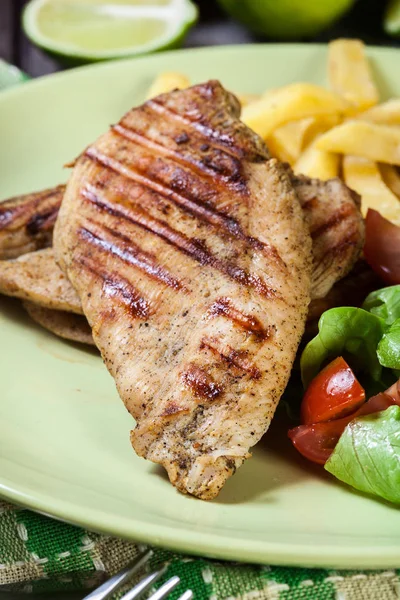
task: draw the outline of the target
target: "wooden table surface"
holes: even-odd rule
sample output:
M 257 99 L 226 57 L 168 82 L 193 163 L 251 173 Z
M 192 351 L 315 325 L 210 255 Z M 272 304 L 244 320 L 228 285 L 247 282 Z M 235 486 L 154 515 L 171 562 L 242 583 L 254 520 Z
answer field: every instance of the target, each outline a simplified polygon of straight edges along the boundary
M 21 28 L 21 13 L 26 0 L 0 0 L 0 57 L 16 65 L 33 77 L 51 73 L 63 68 L 59 63 L 34 46 L 28 41 Z M 385 2 L 381 0 L 357 0 L 353 10 L 332 27 L 311 41 L 324 42 L 337 37 L 358 37 L 371 44 L 384 45 L 400 45 L 400 41 L 393 40 L 384 34 L 381 25 Z M 190 32 L 185 42 L 186 47 L 269 41 L 261 37 L 252 34 L 239 24 L 227 18 L 219 8 L 215 0 L 197 0 L 200 7 L 200 21 Z

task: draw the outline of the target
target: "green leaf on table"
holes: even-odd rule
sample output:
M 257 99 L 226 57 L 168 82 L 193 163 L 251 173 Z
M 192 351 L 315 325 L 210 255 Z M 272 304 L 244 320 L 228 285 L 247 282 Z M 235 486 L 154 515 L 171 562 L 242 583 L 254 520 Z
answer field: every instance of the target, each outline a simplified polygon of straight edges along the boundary
M 332 455 L 325 465 L 325 469 L 340 480 L 363 492 L 375 495 L 394 503 L 400 503 L 400 406 L 393 406 L 384 411 L 356 419 L 349 423 L 341 437 Z
M 327 310 L 321 317 L 318 324 L 319 334 L 308 343 L 301 356 L 301 368 L 303 385 L 306 388 L 310 382 L 319 372 L 324 365 L 338 356 L 343 356 L 354 370 L 367 372 L 369 377 L 376 381 L 380 381 L 382 374 L 382 368 L 377 355 L 377 347 L 387 328 L 383 319 L 363 309 L 351 307 L 343 307 Z
M 387 325 L 392 325 L 396 320 L 400 318 L 400 285 L 395 285 L 375 291 L 369 294 L 365 300 L 362 306 L 363 309 L 383 319 Z

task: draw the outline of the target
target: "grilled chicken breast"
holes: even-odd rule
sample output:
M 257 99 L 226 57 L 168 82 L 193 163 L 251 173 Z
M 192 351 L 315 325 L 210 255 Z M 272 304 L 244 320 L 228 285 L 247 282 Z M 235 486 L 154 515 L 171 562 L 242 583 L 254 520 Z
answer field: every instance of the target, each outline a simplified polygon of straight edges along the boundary
M 364 241 L 364 225 L 360 210 L 360 199 L 357 193 L 351 190 L 338 178 L 324 182 L 304 176 L 296 176 L 286 164 L 291 181 L 306 215 L 312 237 L 314 264 L 311 289 L 312 299 L 324 298 L 333 285 L 350 271 L 360 254 Z M 40 193 L 23 196 L 0 203 L 0 257 L 11 258 L 31 251 L 34 247 L 51 243 L 53 225 L 60 206 L 65 186 L 59 186 L 51 190 L 46 190 Z M 7 214 L 8 227 L 1 230 L 2 217 Z M 16 210 L 9 210 L 9 206 L 14 206 Z M 53 304 L 58 299 L 52 299 Z
M 359 195 L 348 187 L 338 178 L 324 182 L 301 175 L 296 177 L 290 169 L 291 180 L 309 224 L 313 251 L 313 269 L 311 291 L 312 299 L 324 298 L 335 283 L 349 273 L 359 257 L 364 244 L 364 223 L 360 210 L 361 199 Z
M 78 295 L 55 261 L 52 247 L 23 255 L 17 259 L 5 261 L 0 261 L 0 294 L 16 297 L 52 309 L 62 310 L 82 315 L 82 308 Z
M 48 309 L 30 302 L 25 301 L 23 305 L 28 314 L 35 322 L 56 335 L 62 338 L 76 342 L 93 345 L 94 343 L 90 327 L 85 317 L 83 316 L 64 311 Z
M 54 188 L 35 193 L 20 196 L 9 199 L 0 203 L 0 259 L 12 259 L 29 252 L 51 246 L 53 229 L 64 191 L 65 186 L 61 185 Z
M 307 331 L 312 331 L 312 326 L 316 331 L 319 318 L 322 313 L 331 308 L 342 306 L 361 306 L 368 295 L 371 292 L 385 286 L 385 284 L 366 262 L 362 257 L 354 266 L 350 274 L 340 280 L 335 284 L 324 298 L 314 300 L 310 303 L 308 315 Z
M 239 121 L 239 102 L 217 82 L 211 82 L 161 96 L 133 110 L 78 158 L 63 199 L 55 230 L 54 245 L 57 260 L 78 293 L 97 345 L 125 404 L 138 424 L 130 437 L 137 454 L 165 466 L 171 481 L 180 490 L 206 500 L 214 498 L 229 477 L 250 455 L 249 451 L 267 429 L 286 384 L 304 327 L 309 299 L 311 264 L 311 242 L 307 226 L 286 170 L 270 157 L 261 139 Z

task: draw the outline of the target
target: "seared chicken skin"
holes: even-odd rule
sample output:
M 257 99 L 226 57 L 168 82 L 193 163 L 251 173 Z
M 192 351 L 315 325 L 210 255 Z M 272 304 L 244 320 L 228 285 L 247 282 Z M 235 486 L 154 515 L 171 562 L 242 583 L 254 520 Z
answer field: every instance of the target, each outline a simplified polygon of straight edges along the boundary
M 30 302 L 24 301 L 23 306 L 29 315 L 33 320 L 44 328 L 50 331 L 59 337 L 76 342 L 93 345 L 94 343 L 90 327 L 85 317 L 81 315 L 74 314 L 70 312 L 49 309 Z
M 324 298 L 334 284 L 348 273 L 355 263 L 363 246 L 364 238 L 364 225 L 360 210 L 360 199 L 357 193 L 351 190 L 338 178 L 324 182 L 304 176 L 296 176 L 289 167 L 285 165 L 301 205 L 306 215 L 312 237 L 313 259 L 313 269 L 311 289 L 311 299 Z M 44 237 L 26 237 L 34 229 L 26 224 L 28 213 L 30 223 L 42 223 L 46 228 L 47 242 L 51 242 L 53 222 L 61 204 L 64 186 L 33 195 L 29 194 L 18 198 L 18 209 L 8 215 L 8 236 L 0 231 L 0 257 L 9 258 L 31 251 L 32 245 L 43 243 Z M 43 198 L 51 198 L 53 218 L 43 219 Z M 15 203 L 15 198 L 0 203 L 0 225 L 1 215 L 6 213 L 10 204 Z M 35 213 L 32 207 L 34 196 L 41 199 Z M 25 239 L 25 243 L 16 244 L 17 240 Z M 51 300 L 53 306 L 57 303 L 57 299 L 53 298 Z M 55 266 L 55 277 L 59 267 Z
M 61 185 L 54 188 L 41 191 L 37 193 L 28 194 L 9 199 L 0 203 L 0 259 L 11 259 L 32 251 L 51 246 L 54 225 L 61 202 L 65 187 Z
M 335 281 L 347 273 L 359 254 L 363 239 L 362 219 L 357 208 L 357 197 L 339 179 L 326 183 L 304 177 L 297 177 L 289 170 L 288 172 L 301 204 L 306 212 L 313 237 L 314 270 L 311 294 L 313 298 L 319 298 L 325 295 Z M 51 243 L 52 229 L 61 201 L 65 186 L 35 194 L 30 194 L 6 201 L 0 204 L 0 256 L 6 258 L 12 257 Z M 35 320 L 61 337 L 87 343 L 93 342 L 90 333 L 90 329 L 82 317 L 70 315 L 61 311 L 50 310 L 28 303 L 27 310 Z M 48 285 L 49 272 L 56 283 L 62 274 L 50 255 L 46 256 L 47 274 L 44 282 L 44 294 L 40 294 L 40 300 L 44 306 L 50 306 L 54 308 L 72 310 L 77 313 L 81 311 L 78 296 L 68 289 L 68 281 L 64 280 L 62 288 L 56 285 Z M 37 266 L 33 266 L 32 277 L 27 273 L 25 266 L 14 263 L 17 271 L 13 284 L 3 286 L 3 291 L 11 295 L 37 299 L 37 283 L 34 278 L 38 276 Z M 43 262 L 39 252 L 37 258 L 32 255 L 27 264 L 39 262 L 43 274 Z M 54 289 L 58 297 L 50 297 Z M 65 291 L 68 297 L 66 305 Z
M 364 223 L 360 210 L 361 199 L 359 195 L 348 187 L 338 178 L 329 180 L 324 182 L 301 175 L 297 176 L 290 170 L 291 180 L 299 199 L 309 225 L 312 240 L 313 256 L 313 268 L 311 290 L 312 299 L 324 298 L 336 282 L 348 274 L 360 256 L 364 243 Z
M 261 139 L 239 121 L 239 102 L 216 81 L 155 98 L 129 113 L 79 157 L 66 190 L 53 237 L 56 258 L 79 295 L 95 341 L 125 403 L 138 425 L 130 437 L 137 454 L 164 466 L 173 484 L 181 491 L 205 499 L 213 499 L 230 476 L 250 456 L 249 449 L 265 434 L 287 381 L 304 327 L 310 295 L 311 241 L 305 219 L 286 170 L 270 157 Z
M 17 260 L 0 261 L 0 294 L 11 296 L 26 300 L 47 308 L 61 310 L 79 314 L 83 312 L 79 298 L 73 287 L 55 262 L 52 247 L 20 256 Z

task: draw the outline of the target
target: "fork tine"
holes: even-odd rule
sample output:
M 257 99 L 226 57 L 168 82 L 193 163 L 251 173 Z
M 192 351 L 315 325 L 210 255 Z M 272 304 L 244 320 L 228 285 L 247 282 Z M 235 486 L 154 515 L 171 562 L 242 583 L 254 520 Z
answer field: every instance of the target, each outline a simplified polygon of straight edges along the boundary
M 153 554 L 152 550 L 147 550 L 136 557 L 133 562 L 111 578 L 84 598 L 83 600 L 106 600 L 128 581 L 150 558 Z
M 173 576 L 166 582 L 147 599 L 150 600 L 161 600 L 167 596 L 180 582 L 180 578 L 177 576 Z
M 192 590 L 188 589 L 190 590 L 185 591 L 182 595 L 178 600 L 192 600 L 193 596 L 193 594 Z
M 150 588 L 165 572 L 167 569 L 168 565 L 164 565 L 161 569 L 152 573 L 138 583 L 128 592 L 120 600 L 133 600 L 135 599 Z

